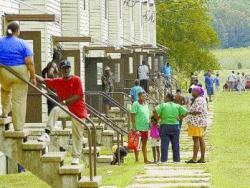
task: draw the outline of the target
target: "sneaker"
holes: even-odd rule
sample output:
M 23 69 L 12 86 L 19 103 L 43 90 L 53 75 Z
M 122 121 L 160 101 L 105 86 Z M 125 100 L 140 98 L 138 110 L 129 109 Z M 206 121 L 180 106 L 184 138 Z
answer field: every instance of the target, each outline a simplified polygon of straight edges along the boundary
M 78 165 L 79 163 L 79 158 L 75 157 L 73 157 L 72 160 L 71 165 Z
M 43 133 L 40 137 L 39 136 L 37 140 L 40 142 L 45 142 L 49 143 L 50 141 L 50 137 L 47 133 Z

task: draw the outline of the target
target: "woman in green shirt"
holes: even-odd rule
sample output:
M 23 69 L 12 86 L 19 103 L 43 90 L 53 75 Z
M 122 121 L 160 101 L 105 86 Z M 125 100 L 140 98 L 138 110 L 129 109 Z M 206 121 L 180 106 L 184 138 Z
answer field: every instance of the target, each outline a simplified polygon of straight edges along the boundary
M 160 133 L 161 141 L 161 162 L 163 163 L 167 162 L 168 158 L 168 149 L 169 143 L 170 141 L 172 145 L 173 155 L 173 161 L 176 162 L 180 162 L 179 138 L 180 132 L 179 119 L 186 116 L 188 112 L 186 108 L 178 104 L 174 103 L 174 96 L 171 94 L 167 94 L 166 99 L 167 102 L 159 105 L 155 107 L 154 114 L 155 118 L 160 119 L 161 119 Z
M 150 119 L 150 111 L 148 106 L 145 100 L 146 95 L 145 92 L 139 92 L 138 95 L 139 98 L 138 101 L 134 102 L 132 106 L 131 113 L 131 125 L 132 131 L 139 131 L 140 133 L 142 144 L 142 150 L 144 159 L 144 163 L 151 163 L 147 158 L 147 147 L 148 135 Z M 136 161 L 138 161 L 139 151 L 137 150 L 135 150 L 135 157 Z

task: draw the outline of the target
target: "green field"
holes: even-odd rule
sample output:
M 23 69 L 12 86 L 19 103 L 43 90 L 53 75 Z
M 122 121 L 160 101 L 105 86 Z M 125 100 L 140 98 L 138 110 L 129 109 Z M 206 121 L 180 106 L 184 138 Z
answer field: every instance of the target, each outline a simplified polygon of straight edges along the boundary
M 212 52 L 216 57 L 219 61 L 223 69 L 229 70 L 238 69 L 238 63 L 241 63 L 242 65 L 242 69 L 250 69 L 250 47 L 246 48 L 230 49 L 223 49 L 213 50 Z
M 250 102 L 250 93 L 248 92 L 243 93 L 231 92 L 222 92 L 216 96 L 214 103 L 215 115 L 214 124 L 212 129 L 209 135 L 209 144 L 213 145 L 212 150 L 209 154 L 209 159 L 208 168 L 212 178 L 212 187 L 219 188 L 246 188 L 250 187 L 250 148 L 249 150 L 250 142 L 249 136 L 250 134 L 250 128 L 249 124 L 250 120 L 250 110 L 249 106 Z

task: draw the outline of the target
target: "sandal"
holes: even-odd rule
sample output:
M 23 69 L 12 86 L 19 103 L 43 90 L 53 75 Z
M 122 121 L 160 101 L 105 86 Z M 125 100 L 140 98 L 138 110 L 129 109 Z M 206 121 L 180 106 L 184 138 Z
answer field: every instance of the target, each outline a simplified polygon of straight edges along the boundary
M 201 159 L 200 159 L 196 162 L 199 163 L 205 163 L 207 162 Z
M 189 164 L 190 163 L 195 163 L 193 164 L 198 163 L 192 159 L 188 160 L 190 161 L 186 161 L 184 162 Z

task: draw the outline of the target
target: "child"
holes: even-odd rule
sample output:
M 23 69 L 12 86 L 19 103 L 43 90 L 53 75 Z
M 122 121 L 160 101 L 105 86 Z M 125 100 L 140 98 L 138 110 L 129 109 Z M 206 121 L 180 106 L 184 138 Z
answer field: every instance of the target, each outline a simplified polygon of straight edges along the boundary
M 118 145 L 114 145 L 112 148 L 113 154 L 113 162 L 112 160 L 111 165 L 116 165 L 118 162 L 118 151 L 119 153 L 117 146 Z M 120 148 L 120 163 L 123 163 L 124 161 L 124 157 L 127 156 L 127 151 L 125 147 L 123 146 L 118 147 Z
M 151 117 L 150 135 L 151 139 L 151 145 L 153 153 L 154 163 L 158 163 L 160 160 L 160 141 L 159 126 L 157 120 L 153 117 Z

